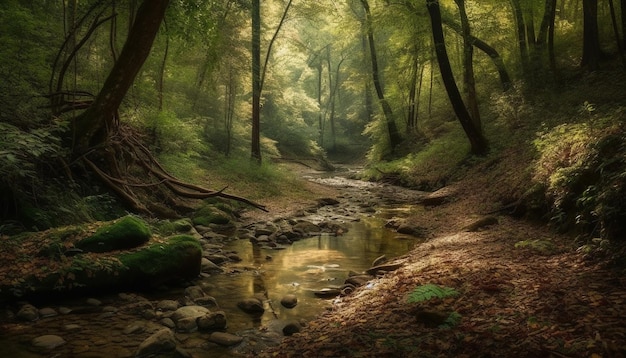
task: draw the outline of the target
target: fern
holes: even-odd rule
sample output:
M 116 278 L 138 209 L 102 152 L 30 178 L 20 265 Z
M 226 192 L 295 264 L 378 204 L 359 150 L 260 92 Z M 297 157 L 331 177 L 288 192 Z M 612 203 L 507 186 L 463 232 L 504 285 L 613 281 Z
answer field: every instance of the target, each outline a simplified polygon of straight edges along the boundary
M 440 299 L 457 296 L 459 292 L 452 288 L 447 287 L 443 287 L 433 284 L 427 284 L 416 287 L 410 294 L 406 302 L 411 303 L 423 302 L 434 298 L 440 298 Z

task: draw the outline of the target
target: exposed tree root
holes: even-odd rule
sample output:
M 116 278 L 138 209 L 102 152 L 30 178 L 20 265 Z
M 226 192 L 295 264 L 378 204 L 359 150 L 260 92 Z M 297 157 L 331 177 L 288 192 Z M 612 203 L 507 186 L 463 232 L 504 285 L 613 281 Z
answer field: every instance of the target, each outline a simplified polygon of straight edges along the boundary
M 103 148 L 91 153 L 104 159 L 104 165 L 98 165 L 86 155 L 81 158 L 84 164 L 91 170 L 132 209 L 138 212 L 148 214 L 154 214 L 155 204 L 150 202 L 161 196 L 166 197 L 166 207 L 172 201 L 167 199 L 172 194 L 179 198 L 202 199 L 217 197 L 237 201 L 265 211 L 265 206 L 243 197 L 225 193 L 226 187 L 219 190 L 213 190 L 182 181 L 169 173 L 154 157 L 148 148 L 139 141 L 132 128 L 125 126 L 118 130 L 116 134 L 110 136 L 108 141 Z M 167 189 L 168 194 L 162 189 Z

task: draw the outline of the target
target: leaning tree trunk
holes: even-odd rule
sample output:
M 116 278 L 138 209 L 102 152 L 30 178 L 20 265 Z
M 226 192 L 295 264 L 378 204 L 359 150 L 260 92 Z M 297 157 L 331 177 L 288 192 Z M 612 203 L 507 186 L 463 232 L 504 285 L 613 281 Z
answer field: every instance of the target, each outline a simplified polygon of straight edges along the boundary
M 122 129 L 117 117 L 118 108 L 150 52 L 152 45 L 164 16 L 169 0 L 144 0 L 137 11 L 133 25 L 118 59 L 112 69 L 101 90 L 91 105 L 75 119 L 74 137 L 75 141 L 74 156 L 80 158 L 87 168 L 97 175 L 103 182 L 135 211 L 163 216 L 174 214 L 169 207 L 176 205 L 171 199 L 166 208 L 161 203 L 165 196 L 161 197 L 159 190 L 163 187 L 179 197 L 201 199 L 217 196 L 242 202 L 264 210 L 263 206 L 240 197 L 224 193 L 223 189 L 218 191 L 211 190 L 179 180 L 167 172 L 156 160 L 148 149 L 134 136 L 133 129 L 127 126 Z M 127 170 L 131 167 L 144 170 L 141 176 Z M 142 190 L 148 194 L 140 197 L 138 192 Z M 159 200 L 151 200 L 158 196 Z
M 480 131 L 476 128 L 468 111 L 463 102 L 462 97 L 454 79 L 453 72 L 449 60 L 446 48 L 442 24 L 441 14 L 438 0 L 427 0 L 427 7 L 430 15 L 435 49 L 443 81 L 451 103 L 454 110 L 463 128 L 470 143 L 472 154 L 483 155 L 488 152 L 488 145 L 487 141 Z
M 138 9 L 133 26 L 118 59 L 106 80 L 100 92 L 90 107 L 77 118 L 74 135 L 76 144 L 75 153 L 81 155 L 93 147 L 104 143 L 113 128 L 115 128 L 116 114 L 122 101 L 150 52 L 154 40 L 162 22 L 169 0 L 145 0 Z
M 372 18 L 367 0 L 360 0 L 365 11 L 366 17 L 366 26 L 367 36 L 369 43 L 373 81 L 377 95 L 382 107 L 387 126 L 390 143 L 391 152 L 394 152 L 395 148 L 402 140 L 395 122 L 392 109 L 389 103 L 385 98 L 382 84 L 380 80 L 379 69 L 372 24 Z

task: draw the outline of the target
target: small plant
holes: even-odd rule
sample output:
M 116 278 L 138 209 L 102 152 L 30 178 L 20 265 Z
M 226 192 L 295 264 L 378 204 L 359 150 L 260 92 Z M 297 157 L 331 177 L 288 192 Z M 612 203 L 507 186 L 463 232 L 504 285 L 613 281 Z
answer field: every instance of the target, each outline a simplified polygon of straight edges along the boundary
M 410 303 L 417 303 L 426 301 L 434 298 L 445 299 L 443 298 L 455 297 L 459 295 L 459 292 L 452 288 L 439 286 L 434 284 L 426 284 L 416 287 L 409 295 L 407 302 Z

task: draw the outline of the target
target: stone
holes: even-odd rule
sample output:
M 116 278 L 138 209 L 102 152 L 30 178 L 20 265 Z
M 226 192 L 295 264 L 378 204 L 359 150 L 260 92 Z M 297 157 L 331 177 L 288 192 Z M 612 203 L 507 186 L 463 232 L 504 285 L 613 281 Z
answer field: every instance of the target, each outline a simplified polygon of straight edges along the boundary
M 174 311 L 178 309 L 180 305 L 179 305 L 178 301 L 172 300 L 163 300 L 158 302 L 156 308 L 160 311 Z
M 161 319 L 160 322 L 163 326 L 167 327 L 172 329 L 176 327 L 176 325 L 172 319 L 168 317 Z
M 222 272 L 225 270 L 219 266 L 214 263 L 210 260 L 205 257 L 204 256 L 201 260 L 201 271 L 204 272 L 208 273 L 215 272 Z
M 39 310 L 39 316 L 43 318 L 56 316 L 59 314 L 54 309 L 47 307 L 46 307 Z
M 224 263 L 229 261 L 229 258 L 227 256 L 219 254 L 210 254 L 205 256 L 208 260 L 217 265 Z
M 298 299 L 297 301 L 297 296 L 292 294 L 286 294 L 281 300 L 281 305 L 285 307 L 286 308 L 293 308 L 297 305 Z
M 102 226 L 91 236 L 85 238 L 77 242 L 75 247 L 84 251 L 101 253 L 105 252 L 128 249 L 140 246 L 148 241 L 152 235 L 148 226 L 144 221 L 137 217 L 130 215 Z
M 178 309 L 174 312 L 170 318 L 175 322 L 176 327 L 178 331 L 185 332 L 192 332 L 197 330 L 197 319 L 210 313 L 210 312 L 207 308 L 200 306 L 185 306 Z
M 58 310 L 59 313 L 63 315 L 66 315 L 72 312 L 72 310 L 70 308 L 66 307 L 59 307 Z
M 218 306 L 217 301 L 214 297 L 210 296 L 207 295 L 196 299 L 194 301 L 195 304 L 202 306 L 207 306 L 216 307 Z
M 99 300 L 94 298 L 91 298 L 87 299 L 86 303 L 91 306 L 99 306 L 103 303 Z
M 167 328 L 163 328 L 150 336 L 140 344 L 135 354 L 135 357 L 152 356 L 158 356 L 161 354 L 167 353 L 175 351 L 177 347 L 177 343 L 174 335 L 171 330 Z
M 198 318 L 196 322 L 199 330 L 218 330 L 226 328 L 227 323 L 225 313 L 222 311 L 217 311 Z
M 405 223 L 399 226 L 396 230 L 398 233 L 403 234 L 421 237 L 425 235 L 425 229 L 419 226 L 418 226 Z
M 475 221 L 468 225 L 463 228 L 464 231 L 473 232 L 477 231 L 485 227 L 493 225 L 500 223 L 499 222 L 498 218 L 494 216 L 486 216 L 482 218 Z
M 314 291 L 314 295 L 317 297 L 322 298 L 333 298 L 340 295 L 341 294 L 341 290 L 340 289 L 332 288 L 326 288 L 316 291 Z
M 206 294 L 200 286 L 190 286 L 186 288 L 185 288 L 184 292 L 186 297 L 188 297 L 193 300 L 206 296 Z
M 237 306 L 243 311 L 250 314 L 262 314 L 265 310 L 263 306 L 263 302 L 260 299 L 256 298 L 248 298 L 237 303 Z
M 239 344 L 243 341 L 243 337 L 228 333 L 224 332 L 214 332 L 209 336 L 208 340 L 214 343 L 224 346 L 233 346 Z
M 51 350 L 55 348 L 65 344 L 66 342 L 62 337 L 54 335 L 44 335 L 32 339 L 31 344 L 35 347 L 41 349 L 47 350 Z
M 39 310 L 35 307 L 29 304 L 24 304 L 17 313 L 17 318 L 24 321 L 34 321 L 38 319 L 39 317 Z
M 174 312 L 170 318 L 175 322 L 177 322 L 182 319 L 191 317 L 191 318 L 195 319 L 211 312 L 207 308 L 200 306 L 185 306 L 179 308 Z
M 285 336 L 290 336 L 296 333 L 299 333 L 302 327 L 301 326 L 298 322 L 289 322 L 283 327 L 282 331 Z
M 68 324 L 64 326 L 64 330 L 69 331 L 77 331 L 81 329 L 82 327 L 80 325 L 76 324 Z

